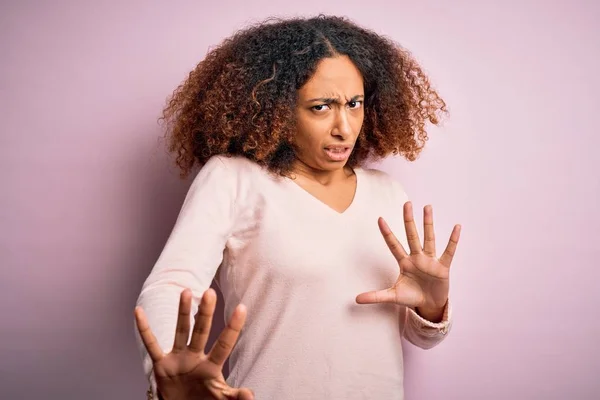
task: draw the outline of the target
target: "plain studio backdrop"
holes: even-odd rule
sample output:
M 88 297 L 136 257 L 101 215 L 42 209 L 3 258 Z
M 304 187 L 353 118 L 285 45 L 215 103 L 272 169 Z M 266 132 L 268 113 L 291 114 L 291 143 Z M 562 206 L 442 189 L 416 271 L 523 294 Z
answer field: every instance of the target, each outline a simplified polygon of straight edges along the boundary
M 394 157 L 377 166 L 401 181 L 414 202 L 420 224 L 422 206 L 432 203 L 440 252 L 456 222 L 463 224 L 463 233 L 450 278 L 456 325 L 446 341 L 430 351 L 419 350 L 406 343 L 406 394 L 408 400 L 463 399 L 594 399 L 600 390 L 599 246 L 600 143 L 597 126 L 600 85 L 600 3 L 592 1 L 360 1 L 290 2 L 258 1 L 15 1 L 0 4 L 0 357 L 0 396 L 4 399 L 142 399 L 147 386 L 134 340 L 133 308 L 142 284 L 158 256 L 173 225 L 190 181 L 180 180 L 163 147 L 161 126 L 156 122 L 167 97 L 211 47 L 236 30 L 271 16 L 315 15 L 320 12 L 345 16 L 394 39 L 414 53 L 449 106 L 451 114 L 442 127 L 430 129 L 431 138 L 421 157 L 413 164 Z

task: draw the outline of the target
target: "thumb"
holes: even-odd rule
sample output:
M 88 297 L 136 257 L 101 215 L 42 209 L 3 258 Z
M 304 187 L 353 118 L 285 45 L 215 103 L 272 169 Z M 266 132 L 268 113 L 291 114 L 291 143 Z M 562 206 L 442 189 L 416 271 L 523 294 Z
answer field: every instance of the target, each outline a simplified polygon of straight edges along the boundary
M 367 292 L 359 294 L 356 298 L 356 302 L 359 304 L 364 304 L 387 303 L 397 303 L 396 298 L 396 292 L 394 288 L 389 288 L 389 289 Z

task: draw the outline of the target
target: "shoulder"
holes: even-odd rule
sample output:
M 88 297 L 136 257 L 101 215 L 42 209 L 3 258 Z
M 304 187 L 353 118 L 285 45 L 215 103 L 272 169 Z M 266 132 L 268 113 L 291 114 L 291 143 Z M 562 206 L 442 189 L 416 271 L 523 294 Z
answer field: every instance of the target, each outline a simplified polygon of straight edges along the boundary
M 201 181 L 209 177 L 214 177 L 222 180 L 221 184 L 231 183 L 240 180 L 247 180 L 253 176 L 264 174 L 263 168 L 253 161 L 245 157 L 241 156 L 215 155 L 208 159 L 208 161 L 201 167 L 194 180 Z
M 215 155 L 210 158 L 206 162 L 195 175 L 189 188 L 190 192 L 193 192 L 210 189 L 214 189 L 218 192 L 227 193 L 231 196 L 240 190 L 240 182 L 249 180 L 244 178 L 255 173 L 259 166 L 250 160 L 242 157 L 236 156 Z
M 261 166 L 257 163 L 245 157 L 241 156 L 215 155 L 208 159 L 198 172 L 192 183 L 190 191 L 203 190 L 213 190 L 215 195 L 219 194 L 230 199 L 240 204 L 252 204 L 257 194 L 269 187 L 265 181 L 265 177 L 269 176 L 265 168 Z
M 261 168 L 257 163 L 245 157 L 241 156 L 218 155 L 214 155 L 202 166 L 201 170 L 217 170 L 228 171 L 232 173 L 247 172 L 247 173 L 256 172 Z
M 402 184 L 388 173 L 379 169 L 362 167 L 359 169 L 362 178 L 366 179 L 366 183 L 370 188 L 371 192 L 375 195 L 388 195 L 396 199 L 407 199 L 408 197 Z

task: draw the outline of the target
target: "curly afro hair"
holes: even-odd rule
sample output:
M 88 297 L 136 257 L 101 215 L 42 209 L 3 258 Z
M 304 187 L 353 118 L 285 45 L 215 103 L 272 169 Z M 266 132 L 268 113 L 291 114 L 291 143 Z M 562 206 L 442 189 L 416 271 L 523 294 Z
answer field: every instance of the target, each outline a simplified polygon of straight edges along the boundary
M 174 154 L 183 178 L 196 167 L 201 167 L 214 155 L 240 155 L 267 167 L 269 171 L 282 175 L 289 175 L 294 159 L 295 111 L 297 92 L 313 74 L 320 60 L 344 54 L 351 59 L 363 76 L 365 93 L 365 118 L 353 152 L 347 164 L 351 167 L 378 160 L 392 154 L 400 154 L 410 161 L 414 161 L 428 139 L 425 129 L 426 121 L 438 125 L 440 113 L 447 113 L 446 104 L 432 87 L 428 78 L 409 52 L 391 40 L 359 26 L 345 18 L 321 15 L 313 18 L 270 19 L 237 32 L 210 51 L 175 91 L 163 111 L 162 119 L 166 124 L 167 149 Z

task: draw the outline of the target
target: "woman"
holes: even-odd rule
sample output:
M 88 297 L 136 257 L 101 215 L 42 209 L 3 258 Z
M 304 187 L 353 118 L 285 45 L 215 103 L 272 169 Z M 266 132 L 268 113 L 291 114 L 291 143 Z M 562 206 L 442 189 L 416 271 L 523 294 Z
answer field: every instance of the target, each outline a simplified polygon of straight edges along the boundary
M 454 228 L 447 247 L 438 260 L 436 254 L 431 206 L 424 208 L 424 245 L 420 245 L 411 204 L 401 186 L 382 171 L 364 168 L 365 163 L 398 153 L 413 161 L 426 141 L 425 122 L 436 123 L 445 106 L 416 62 L 395 43 L 339 17 L 323 17 L 270 21 L 242 30 L 211 51 L 176 91 L 165 110 L 170 147 L 184 176 L 200 166 L 168 241 L 140 294 L 136 315 L 145 368 L 152 385 L 150 398 L 158 393 L 164 399 L 399 399 L 403 399 L 403 364 L 401 336 L 420 347 L 429 349 L 441 341 L 450 329 L 449 268 L 459 237 L 459 225 Z M 211 350 L 205 349 L 217 296 L 209 287 L 214 277 L 223 293 L 228 324 Z M 231 372 L 226 383 L 220 371 L 229 356 Z

